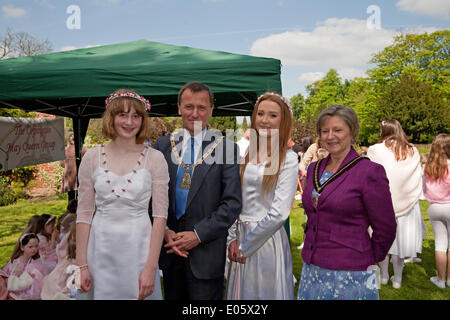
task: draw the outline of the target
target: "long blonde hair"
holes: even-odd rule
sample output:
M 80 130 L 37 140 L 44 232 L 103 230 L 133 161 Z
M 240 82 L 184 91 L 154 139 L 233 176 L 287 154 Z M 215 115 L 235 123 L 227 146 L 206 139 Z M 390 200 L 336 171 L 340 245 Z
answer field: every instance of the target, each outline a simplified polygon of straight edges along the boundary
M 438 134 L 435 138 L 431 146 L 430 152 L 425 165 L 424 174 L 426 177 L 434 179 L 443 179 L 449 174 L 447 160 L 450 159 L 450 134 Z
M 254 144 L 256 143 L 256 149 L 259 153 L 259 134 L 255 125 L 258 108 L 261 102 L 267 100 L 273 101 L 279 105 L 281 110 L 281 119 L 279 133 L 278 154 L 271 154 L 271 159 L 275 156 L 279 156 L 278 167 L 275 174 L 265 174 L 263 178 L 262 187 L 262 192 L 265 193 L 269 192 L 273 186 L 275 186 L 278 180 L 281 166 L 284 164 L 286 157 L 287 150 L 289 149 L 288 143 L 291 135 L 292 125 L 292 115 L 289 107 L 280 95 L 272 92 L 267 92 L 258 98 L 253 111 L 251 121 L 251 127 L 256 133 L 258 139 L 250 139 L 250 144 L 247 150 L 252 150 Z M 249 161 L 250 152 L 247 152 L 244 163 L 240 165 L 240 170 L 241 184 L 243 181 L 243 176 L 247 165 Z M 270 168 L 270 162 L 265 166 Z

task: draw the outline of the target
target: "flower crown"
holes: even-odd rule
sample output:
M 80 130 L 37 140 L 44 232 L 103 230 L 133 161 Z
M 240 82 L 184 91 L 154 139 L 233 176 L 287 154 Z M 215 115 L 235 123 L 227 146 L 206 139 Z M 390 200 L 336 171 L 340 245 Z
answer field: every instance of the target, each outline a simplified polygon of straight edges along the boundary
M 263 96 L 267 95 L 271 95 L 276 96 L 282 100 L 288 107 L 291 114 L 293 114 L 292 107 L 288 99 L 281 95 L 277 93 L 273 92 L 266 92 L 259 96 L 256 102 L 256 104 L 258 104 Z
M 136 93 L 125 91 L 127 92 L 119 93 L 112 93 L 109 98 L 108 97 L 105 101 L 105 108 L 108 108 L 110 102 L 114 100 L 115 99 L 122 97 L 127 97 L 136 99 L 142 102 L 143 103 L 145 108 L 149 111 L 151 110 L 151 105 L 149 101 L 142 96 L 141 96 Z

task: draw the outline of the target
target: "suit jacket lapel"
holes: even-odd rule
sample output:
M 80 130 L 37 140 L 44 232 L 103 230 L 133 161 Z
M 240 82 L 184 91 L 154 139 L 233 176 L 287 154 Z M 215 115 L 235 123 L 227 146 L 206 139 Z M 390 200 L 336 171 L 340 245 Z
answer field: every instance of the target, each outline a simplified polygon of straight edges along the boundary
M 350 169 L 341 174 L 337 179 L 333 181 L 328 185 L 324 188 L 319 198 L 319 204 L 320 206 L 320 202 L 325 201 L 329 195 L 333 193 L 336 188 L 341 185 L 341 183 L 345 181 L 346 177 L 350 174 L 351 168 Z M 360 155 L 351 147 L 351 149 L 343 161 L 338 169 L 339 170 L 352 160 Z M 323 161 L 322 160 L 321 166 L 319 169 L 319 180 L 325 168 L 330 156 L 326 156 L 328 157 Z

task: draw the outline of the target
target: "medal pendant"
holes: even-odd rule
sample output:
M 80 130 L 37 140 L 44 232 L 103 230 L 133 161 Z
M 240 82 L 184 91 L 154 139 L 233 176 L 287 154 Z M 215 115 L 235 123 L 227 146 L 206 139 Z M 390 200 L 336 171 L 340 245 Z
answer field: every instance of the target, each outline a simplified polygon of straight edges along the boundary
M 318 200 L 318 198 L 317 197 L 313 197 L 313 201 L 315 205 L 316 206 L 317 206 Z
M 181 180 L 180 187 L 180 188 L 185 189 L 190 189 L 191 182 L 191 178 L 189 174 L 189 172 L 185 172 Z

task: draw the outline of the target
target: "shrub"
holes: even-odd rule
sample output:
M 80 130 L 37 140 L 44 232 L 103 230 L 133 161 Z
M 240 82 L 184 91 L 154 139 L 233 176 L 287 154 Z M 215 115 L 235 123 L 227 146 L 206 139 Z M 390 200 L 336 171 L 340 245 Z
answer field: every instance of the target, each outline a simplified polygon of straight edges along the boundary
M 9 185 L 9 184 L 7 180 L 8 179 L 0 178 L 0 206 L 4 206 L 8 205 L 13 204 L 17 201 L 18 197 L 17 196 Z

